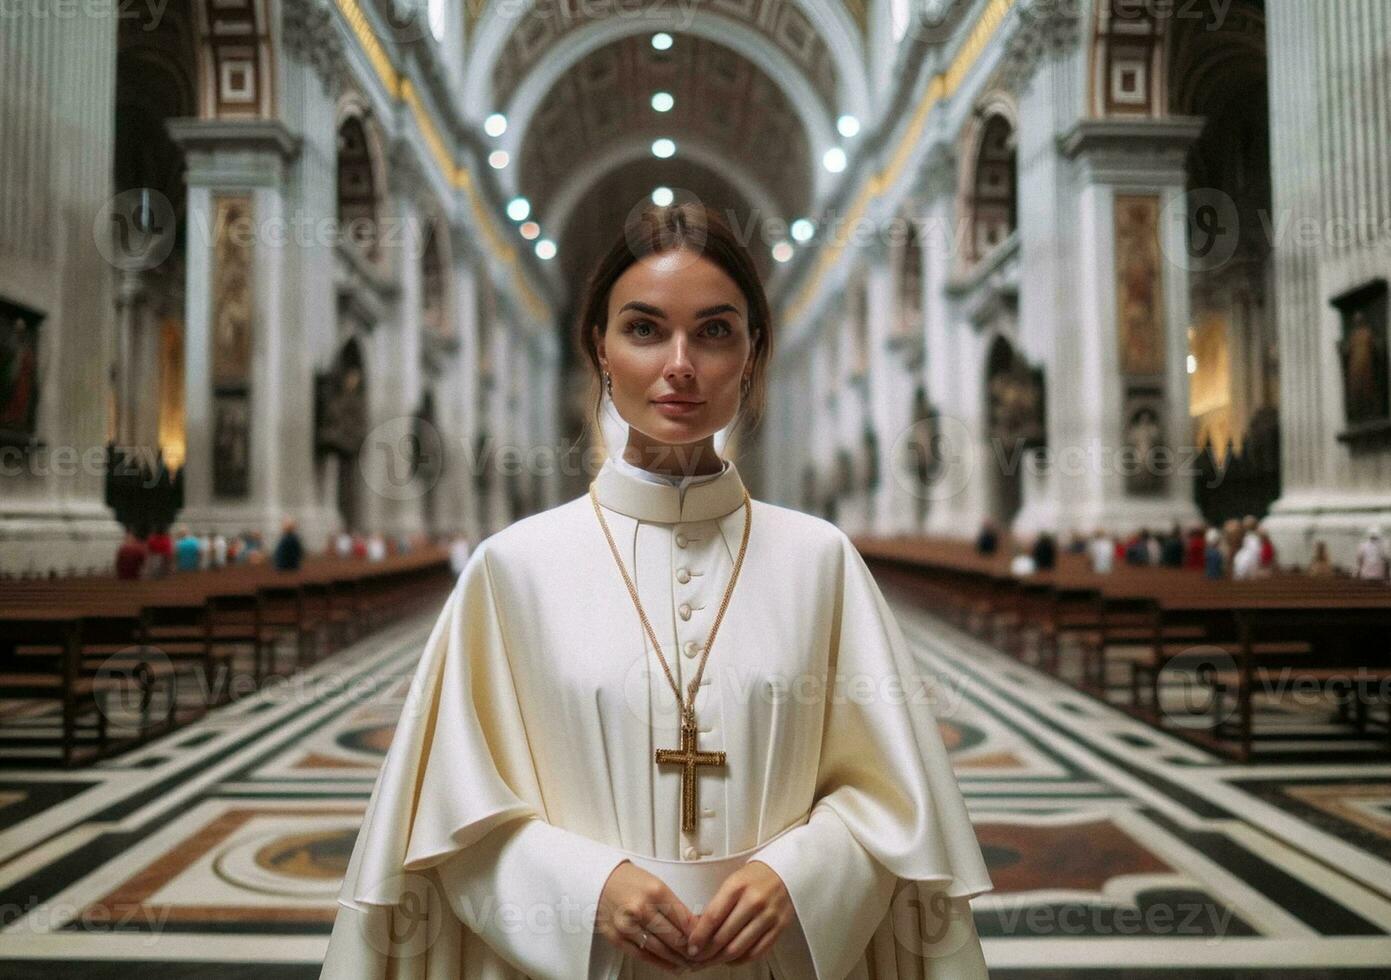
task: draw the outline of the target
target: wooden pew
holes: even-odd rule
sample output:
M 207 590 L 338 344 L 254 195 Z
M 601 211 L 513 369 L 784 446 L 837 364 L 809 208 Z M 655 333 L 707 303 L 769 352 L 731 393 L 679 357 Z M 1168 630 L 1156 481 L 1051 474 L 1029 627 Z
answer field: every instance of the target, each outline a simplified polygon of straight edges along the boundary
M 152 738 L 188 721 L 231 696 L 230 683 L 238 652 L 246 653 L 256 686 L 278 671 L 278 640 L 293 641 L 293 670 L 319 659 L 329 648 L 330 635 L 341 643 L 394 619 L 436 603 L 453 580 L 445 549 L 430 548 L 376 562 L 313 555 L 300 570 L 280 572 L 268 563 L 173 575 L 159 580 L 120 581 L 106 575 L 54 580 L 6 580 L 0 583 L 0 701 L 58 703 L 61 736 L 53 741 L 65 766 L 76 765 Z M 131 681 L 144 686 L 141 723 L 134 738 L 111 740 L 101 700 Z M 144 718 L 154 685 L 167 685 L 171 697 L 162 718 Z M 184 711 L 177 697 L 180 676 L 195 679 L 200 694 L 192 710 Z M 18 737 L 0 742 L 0 747 L 37 748 L 42 740 Z
M 1130 703 L 1115 705 L 1161 728 L 1167 721 L 1161 699 L 1161 677 L 1166 670 L 1194 666 L 1213 697 L 1214 717 L 1221 717 L 1224 696 L 1236 698 L 1235 748 L 1218 728 L 1208 733 L 1169 726 L 1172 732 L 1245 762 L 1253 758 L 1251 695 L 1280 670 L 1313 683 L 1347 686 L 1354 696 L 1359 730 L 1365 730 L 1368 704 L 1384 704 L 1391 730 L 1391 706 L 1384 703 L 1391 672 L 1391 591 L 1376 584 L 1284 574 L 1250 581 L 1208 580 L 1193 570 L 1119 565 L 1108 575 L 1092 574 L 1083 555 L 1059 554 L 1057 569 L 1021 578 L 1010 577 L 1004 557 L 977 555 L 969 542 L 919 538 L 857 539 L 855 543 L 880 572 L 908 582 L 925 603 L 960 625 L 984 622 L 999 628 L 979 630 L 1012 655 L 1022 656 L 1026 632 L 1038 639 L 1040 668 L 1061 675 L 1059 648 L 1066 637 L 1079 641 L 1083 657 L 1077 686 L 1112 704 L 1108 667 L 1119 663 L 1129 670 Z

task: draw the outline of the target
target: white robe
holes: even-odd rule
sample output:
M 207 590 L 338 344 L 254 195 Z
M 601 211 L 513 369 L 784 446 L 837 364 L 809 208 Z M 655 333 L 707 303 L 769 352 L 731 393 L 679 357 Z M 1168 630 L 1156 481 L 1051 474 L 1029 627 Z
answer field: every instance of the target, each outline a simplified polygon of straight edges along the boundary
M 326 979 L 625 980 L 670 975 L 620 953 L 593 930 L 598 899 L 610 873 L 626 858 L 660 875 L 697 914 L 727 873 L 754 853 L 784 880 L 798 916 L 765 959 L 738 967 L 710 966 L 687 975 L 734 980 L 913 980 L 987 976 L 967 900 L 993 888 L 932 711 L 918 695 L 921 678 L 893 615 L 860 555 L 842 531 L 820 518 L 756 500 L 743 569 L 709 657 L 695 704 L 699 750 L 726 752 L 724 769 L 698 769 L 697 828 L 680 829 L 680 769 L 654 763 L 654 749 L 678 747 L 676 699 L 636 612 L 587 494 L 507 527 L 476 545 L 429 638 L 351 856 L 323 974 Z M 732 461 L 715 479 L 676 486 L 638 478 L 609 459 L 594 482 L 607 521 L 676 681 L 685 691 L 728 582 L 743 530 L 743 483 Z

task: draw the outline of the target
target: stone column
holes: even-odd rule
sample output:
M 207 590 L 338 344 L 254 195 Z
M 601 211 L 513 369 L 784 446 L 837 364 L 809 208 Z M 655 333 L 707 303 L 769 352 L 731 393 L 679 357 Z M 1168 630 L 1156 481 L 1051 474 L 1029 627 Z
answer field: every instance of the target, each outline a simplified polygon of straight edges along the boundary
M 1013 524 L 1021 536 L 1043 531 L 1066 533 L 1074 521 L 1072 495 L 1062 491 L 1053 459 L 1082 438 L 1080 419 L 1088 400 L 1069 396 L 1080 389 L 1074 372 L 1078 364 L 1078 332 L 1074 327 L 1075 294 L 1069 280 L 1077 275 L 1075 201 L 1071 195 L 1071 171 L 1058 149 L 1057 134 L 1068 131 L 1076 122 L 1084 101 L 1078 86 L 1083 46 L 1077 42 L 1077 24 L 1060 12 L 1038 28 L 1045 36 L 1015 66 L 1019 74 L 1019 123 L 1017 145 L 1019 200 L 1020 275 L 1019 328 L 1020 350 L 1031 364 L 1043 367 L 1045 382 L 1044 422 L 1048 448 L 1025 462 L 1022 507 Z M 1187 396 L 1175 406 L 1175 420 L 1187 416 Z M 1186 444 L 1187 427 L 1173 433 Z M 1171 335 L 1186 344 L 1182 330 Z
M 495 319 L 488 337 L 491 345 L 494 380 L 488 407 L 491 422 L 493 475 L 488 503 L 489 528 L 499 531 L 513 520 L 508 490 L 509 480 L 506 469 L 514 463 L 516 439 L 516 421 L 511 412 L 511 373 L 514 368 L 515 339 L 510 314 L 502 314 Z M 617 446 L 615 452 L 621 451 L 622 446 Z
M 277 121 L 170 120 L 169 135 L 183 148 L 187 162 L 188 201 L 185 407 L 187 440 L 184 519 L 195 527 L 234 533 L 245 527 L 259 529 L 272 541 L 286 512 L 281 454 L 288 411 L 284 398 L 295 380 L 286 373 L 287 348 L 295 339 L 286 337 L 285 271 L 287 250 L 283 245 L 289 224 L 285 195 L 287 167 L 297 156 L 301 141 Z M 249 232 L 247 264 L 245 287 L 227 291 L 223 301 L 249 304 L 251 365 L 249 379 L 249 491 L 243 499 L 217 499 L 213 485 L 214 425 L 214 333 L 218 317 L 216 280 L 218 256 L 245 255 L 234 243 Z M 228 223 L 223 201 L 238 201 L 247 219 L 240 225 Z
M 1077 363 L 1072 382 L 1061 390 L 1089 393 L 1077 428 L 1078 442 L 1059 448 L 1054 463 L 1058 491 L 1069 504 L 1070 523 L 1083 527 L 1101 526 L 1118 532 L 1198 520 L 1191 475 L 1181 466 L 1193 441 L 1186 368 L 1189 291 L 1184 264 L 1187 255 L 1186 226 L 1165 217 L 1183 209 L 1186 151 L 1201 130 L 1202 120 L 1174 118 L 1158 120 L 1092 120 L 1079 123 L 1063 138 L 1063 152 L 1077 164 L 1077 259 L 1069 289 L 1076 298 Z M 1154 206 L 1157 257 L 1143 274 L 1144 260 L 1131 259 L 1124 277 L 1150 284 L 1151 301 L 1161 308 L 1159 369 L 1144 377 L 1125 377 L 1120 338 L 1122 316 L 1141 319 L 1148 307 L 1142 296 L 1121 296 L 1118 245 L 1118 197 L 1133 201 L 1140 211 Z M 1163 444 L 1173 455 L 1154 454 L 1139 468 L 1161 474 L 1158 490 L 1142 495 L 1128 491 L 1125 419 L 1147 406 L 1157 418 Z
M 0 570 L 41 573 L 73 567 L 110 567 L 121 532 L 102 500 L 108 420 L 109 373 L 115 354 L 113 259 L 112 212 L 102 209 L 111 202 L 114 140 L 114 99 L 117 22 L 112 6 L 105 11 L 81 9 L 78 16 L 34 16 L 46 9 L 23 3 L 0 19 L 0 264 L 0 296 L 42 316 L 36 337 L 39 373 L 35 447 L 0 446 Z
M 281 456 L 283 504 L 298 515 L 303 538 L 316 546 L 343 525 L 336 498 L 338 466 L 358 464 L 332 455 L 318 460 L 314 448 L 314 373 L 331 369 L 344 339 L 339 336 L 338 300 L 335 283 L 336 250 L 344 235 L 337 225 L 337 132 L 336 101 L 341 81 L 348 74 L 341 40 L 328 0 L 286 0 L 276 89 L 282 122 L 301 139 L 300 152 L 288 169 L 285 195 L 291 233 L 286 243 L 284 376 L 287 380 Z
M 923 261 L 924 376 L 928 403 L 937 412 L 935 430 L 942 470 L 922 492 L 927 495 L 927 534 L 962 537 L 961 505 L 962 460 L 953 458 L 961 444 L 963 429 L 959 409 L 963 361 L 958 349 L 958 329 L 946 288 L 961 239 L 956 226 L 955 197 L 957 182 L 956 158 L 945 144 L 928 155 L 919 189 L 924 203 L 920 231 Z
M 1344 325 L 1331 300 L 1388 275 L 1387 253 L 1391 248 L 1391 193 L 1386 190 L 1391 157 L 1391 100 L 1387 96 L 1387 37 L 1391 30 L 1391 4 L 1383 0 L 1354 0 L 1332 5 L 1269 0 L 1266 8 L 1272 144 L 1271 165 L 1273 212 L 1275 308 L 1279 334 L 1282 494 L 1266 522 L 1282 562 L 1307 562 L 1317 540 L 1326 541 L 1333 561 L 1348 568 L 1366 528 L 1375 523 L 1391 531 L 1391 452 L 1384 438 L 1349 439 L 1340 343 Z
M 387 262 L 399 287 L 391 322 L 383 325 L 386 331 L 383 366 L 390 374 L 392 387 L 383 405 L 383 416 L 376 421 L 401 437 L 412 433 L 422 398 L 422 343 L 424 222 L 421 201 L 429 191 L 421 166 L 408 144 L 398 143 L 389 172 L 391 203 L 388 211 L 400 232 L 394 239 L 399 243 Z M 424 495 L 430 490 L 421 474 L 408 476 L 409 485 L 396 487 L 386 503 L 387 525 L 393 535 L 411 535 L 423 530 Z M 427 445 L 425 452 L 435 451 Z
M 466 232 L 456 226 L 451 226 L 455 320 L 455 328 L 458 341 L 455 369 L 459 380 L 456 392 L 461 423 L 450 449 L 451 493 L 457 495 L 461 505 L 461 527 L 473 542 L 482 537 L 480 502 L 475 492 L 475 479 L 483 460 L 475 454 L 476 440 L 481 427 L 477 411 L 480 380 L 480 352 L 478 348 L 478 311 L 476 275 L 475 267 L 478 261 Z

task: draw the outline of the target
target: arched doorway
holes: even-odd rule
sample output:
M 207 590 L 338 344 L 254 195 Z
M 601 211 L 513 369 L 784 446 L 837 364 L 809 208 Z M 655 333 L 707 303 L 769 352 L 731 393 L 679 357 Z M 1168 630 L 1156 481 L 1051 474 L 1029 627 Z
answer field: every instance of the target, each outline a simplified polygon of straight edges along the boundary
M 1198 504 L 1211 519 L 1263 513 L 1280 492 L 1279 466 L 1252 466 L 1254 459 L 1273 458 L 1279 443 L 1279 357 L 1272 284 L 1271 191 L 1268 73 L 1264 5 L 1260 0 L 1235 0 L 1227 16 L 1215 25 L 1178 18 L 1168 37 L 1167 63 L 1171 113 L 1205 119 L 1205 124 L 1187 159 L 1189 274 L 1192 313 L 1188 357 L 1190 404 L 1195 445 L 1209 448 L 1214 464 L 1247 485 L 1218 514 L 1200 482 Z
M 170 468 L 182 467 L 186 445 L 184 425 L 184 374 L 186 214 L 185 158 L 165 128 L 168 121 L 198 114 L 197 42 L 188 1 L 175 2 L 154 26 L 123 17 L 118 25 L 113 170 L 113 239 L 120 255 L 132 237 L 156 236 L 161 242 L 140 261 L 127 262 L 118 272 L 116 298 L 119 329 L 111 438 L 125 450 L 153 456 L 156 449 Z

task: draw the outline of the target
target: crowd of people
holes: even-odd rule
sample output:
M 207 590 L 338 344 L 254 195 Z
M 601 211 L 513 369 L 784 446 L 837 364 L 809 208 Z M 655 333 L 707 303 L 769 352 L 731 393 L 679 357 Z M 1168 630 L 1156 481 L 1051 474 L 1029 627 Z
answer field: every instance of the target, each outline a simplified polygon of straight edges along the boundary
M 294 571 L 302 566 L 307 551 L 294 520 L 287 519 L 273 548 L 267 550 L 260 532 L 249 529 L 231 537 L 215 531 L 196 534 L 186 525 L 142 535 L 130 530 L 126 532 L 115 558 L 115 572 L 118 578 L 130 580 L 160 578 L 173 574 L 220 569 L 232 566 L 268 564 L 278 570 Z M 340 558 L 382 562 L 390 555 L 406 554 L 430 543 L 426 535 L 388 537 L 380 533 L 362 534 L 343 531 L 329 535 L 325 552 Z M 460 534 L 449 541 L 451 562 L 457 573 L 461 571 L 470 551 L 468 538 Z
M 1088 536 L 1074 530 L 1066 543 L 1067 552 L 1085 555 L 1093 572 L 1108 575 L 1119 565 L 1167 567 L 1196 571 L 1211 579 L 1251 580 L 1274 575 L 1279 571 L 1298 572 L 1312 576 L 1343 576 L 1391 584 L 1391 559 L 1380 527 L 1370 527 L 1357 550 L 1353 567 L 1342 570 L 1331 562 L 1326 542 L 1316 542 L 1312 559 L 1304 568 L 1281 567 L 1275 545 L 1260 521 L 1252 515 L 1240 520 L 1232 518 L 1219 527 L 1195 525 L 1185 530 L 1177 522 L 1166 532 L 1157 533 L 1145 528 L 1127 536 L 1118 536 L 1099 529 Z M 1059 545 L 1054 535 L 1046 531 L 1015 544 L 1009 567 L 1013 575 L 1024 576 L 1056 568 Z M 981 555 L 997 554 L 1003 537 L 996 522 L 987 520 L 982 526 L 974 545 Z

